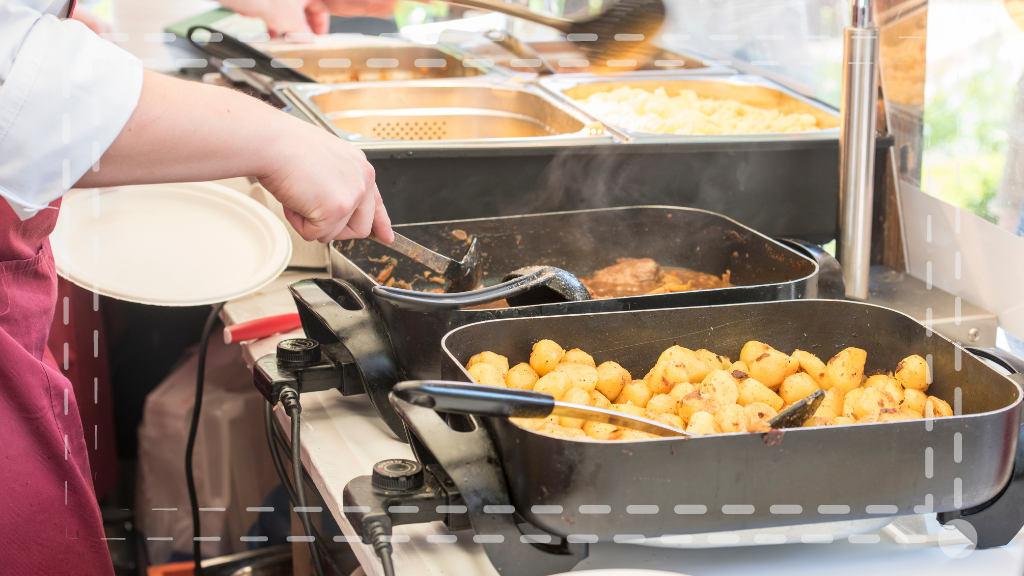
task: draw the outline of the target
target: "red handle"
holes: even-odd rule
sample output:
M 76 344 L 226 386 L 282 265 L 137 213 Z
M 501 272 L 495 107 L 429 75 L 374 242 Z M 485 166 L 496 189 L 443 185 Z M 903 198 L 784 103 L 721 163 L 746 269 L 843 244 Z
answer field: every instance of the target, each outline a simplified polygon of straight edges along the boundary
M 257 319 L 229 326 L 224 329 L 224 337 L 225 343 L 239 342 L 264 338 L 276 334 L 292 330 L 301 326 L 300 318 L 298 313 L 291 313 Z

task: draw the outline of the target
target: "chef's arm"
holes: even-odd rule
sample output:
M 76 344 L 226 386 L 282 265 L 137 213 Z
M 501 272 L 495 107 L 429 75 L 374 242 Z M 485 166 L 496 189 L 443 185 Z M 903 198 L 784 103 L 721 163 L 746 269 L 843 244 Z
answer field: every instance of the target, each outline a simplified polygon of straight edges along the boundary
M 212 180 L 237 176 L 255 176 L 285 207 L 287 219 L 305 239 L 324 241 L 366 236 L 371 230 L 386 241 L 391 238 L 390 223 L 374 180 L 374 171 L 361 150 L 324 131 L 237 91 L 173 78 L 146 70 L 138 104 L 121 131 L 96 164 L 79 179 L 75 187 L 102 187 L 129 184 Z

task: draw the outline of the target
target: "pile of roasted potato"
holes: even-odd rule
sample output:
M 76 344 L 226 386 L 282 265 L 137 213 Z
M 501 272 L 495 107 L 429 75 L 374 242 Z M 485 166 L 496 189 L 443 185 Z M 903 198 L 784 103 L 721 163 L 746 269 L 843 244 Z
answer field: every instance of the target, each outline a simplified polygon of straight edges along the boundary
M 617 362 L 609 361 L 597 365 L 591 355 L 577 348 L 567 351 L 551 340 L 541 340 L 534 345 L 528 361 L 509 367 L 508 358 L 488 351 L 472 356 L 467 365 L 468 374 L 479 384 L 542 392 L 564 402 L 616 410 L 653 420 L 696 435 L 768 431 L 767 421 L 792 404 L 820 389 L 827 391 L 814 416 L 805 423 L 805 427 L 892 421 L 953 416 L 949 403 L 926 393 L 931 381 L 927 362 L 919 355 L 908 356 L 889 373 L 865 374 L 866 350 L 849 347 L 825 362 L 809 352 L 798 350 L 788 355 L 756 340 L 745 343 L 736 362 L 709 351 L 673 346 L 665 351 L 643 379 L 637 380 Z M 656 437 L 646 433 L 581 419 L 553 416 L 543 419 L 512 419 L 517 425 L 547 434 L 569 438 L 607 440 L 632 440 Z

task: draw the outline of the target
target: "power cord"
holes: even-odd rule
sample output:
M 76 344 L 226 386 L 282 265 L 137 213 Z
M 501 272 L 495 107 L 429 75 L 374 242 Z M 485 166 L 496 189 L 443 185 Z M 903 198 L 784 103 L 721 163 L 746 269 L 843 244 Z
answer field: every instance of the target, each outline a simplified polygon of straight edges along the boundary
M 295 509 L 302 523 L 305 533 L 312 538 L 308 543 L 314 566 L 317 576 L 324 576 L 323 563 L 316 544 L 316 539 L 313 535 L 312 523 L 309 514 L 306 500 L 300 447 L 300 422 L 301 406 L 298 393 L 292 387 L 285 387 L 280 393 L 280 401 L 291 420 L 291 456 L 293 484 L 296 496 L 296 504 Z
M 293 506 L 297 506 L 298 498 L 292 484 L 289 480 L 278 449 L 282 450 L 293 464 L 294 471 L 294 459 L 291 452 L 291 447 L 285 438 L 283 433 L 275 424 L 273 420 L 273 407 L 267 402 L 264 407 L 264 424 L 272 459 L 279 478 Z M 337 576 L 347 576 L 338 565 L 325 541 L 317 529 L 310 523 L 311 532 L 307 531 L 307 534 L 312 534 L 321 555 Z M 301 466 L 300 462 L 301 478 L 312 486 L 312 480 Z
M 204 386 L 206 355 L 210 334 L 225 303 L 221 302 L 213 306 L 202 331 L 199 347 L 197 363 L 198 363 L 194 404 L 192 412 L 190 429 L 187 441 L 185 466 L 191 510 L 193 529 L 193 552 L 195 560 L 194 571 L 195 576 L 202 576 L 203 570 L 201 563 L 200 519 L 193 470 L 193 454 L 202 403 Z

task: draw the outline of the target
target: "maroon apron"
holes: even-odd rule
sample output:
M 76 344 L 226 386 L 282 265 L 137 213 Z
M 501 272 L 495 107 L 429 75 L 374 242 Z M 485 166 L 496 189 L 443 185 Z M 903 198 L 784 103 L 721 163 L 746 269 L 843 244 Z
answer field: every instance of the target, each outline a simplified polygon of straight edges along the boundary
M 60 200 L 22 223 L 6 201 L 0 200 L 0 570 L 3 574 L 78 575 L 113 575 L 113 569 L 104 538 L 101 516 L 92 485 L 86 443 L 72 384 L 44 359 L 48 332 L 56 304 L 56 273 L 48 236 L 55 226 Z

